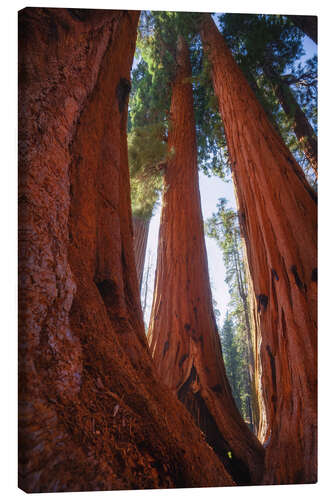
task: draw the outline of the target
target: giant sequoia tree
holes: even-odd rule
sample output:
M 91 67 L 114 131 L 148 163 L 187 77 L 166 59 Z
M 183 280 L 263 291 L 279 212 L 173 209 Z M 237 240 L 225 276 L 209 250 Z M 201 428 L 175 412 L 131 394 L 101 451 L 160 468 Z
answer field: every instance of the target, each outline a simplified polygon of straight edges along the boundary
M 245 70 L 245 74 L 252 88 L 263 102 L 266 112 L 272 105 L 267 98 L 268 86 L 272 90 L 279 106 L 274 114 L 278 119 L 280 129 L 283 123 L 278 112 L 280 106 L 288 124 L 283 126 L 283 131 L 287 130 L 290 136 L 290 128 L 294 133 L 298 141 L 293 141 L 293 147 L 304 154 L 317 179 L 318 172 L 317 145 L 316 134 L 307 116 L 296 98 L 295 91 L 298 87 L 303 87 L 303 91 L 316 85 L 316 75 L 314 69 L 310 70 L 305 66 L 294 75 L 286 74 L 303 52 L 302 35 L 290 21 L 283 16 L 250 15 L 238 14 L 226 14 L 220 17 L 226 41 L 231 47 L 241 66 Z M 260 89 L 256 81 L 260 81 Z
M 183 38 L 179 37 L 177 43 L 177 67 L 175 79 L 172 83 L 172 93 L 170 113 L 171 119 L 168 146 L 173 155 L 167 163 L 165 174 L 154 298 L 148 334 L 150 349 L 158 370 L 164 382 L 175 391 L 205 434 L 208 441 L 238 484 L 256 483 L 260 480 L 263 451 L 255 437 L 250 432 L 237 410 L 225 372 L 214 315 L 209 280 L 199 191 L 195 129 L 189 50 Z
M 259 424 L 258 419 L 257 398 L 254 380 L 255 367 L 253 351 L 253 345 L 248 296 L 248 285 L 245 270 L 239 224 L 237 214 L 234 210 L 226 206 L 226 199 L 219 199 L 218 210 L 206 223 L 206 231 L 208 235 L 216 240 L 223 253 L 223 258 L 226 270 L 226 282 L 229 286 L 231 313 L 235 321 L 235 326 L 230 319 L 226 321 L 227 331 L 235 330 L 233 345 L 235 356 L 240 358 L 236 367 L 232 370 L 237 381 L 234 385 L 233 393 L 237 393 L 238 405 L 251 424 L 257 430 Z
M 142 318 L 134 259 L 131 220 L 129 175 L 127 162 L 126 129 L 130 69 L 134 53 L 138 12 L 66 9 L 41 9 L 27 8 L 19 13 L 19 108 L 20 112 L 19 145 L 19 265 L 20 279 L 19 302 L 19 484 L 24 491 L 37 492 L 221 485 L 233 485 L 233 481 L 181 404 L 159 381 L 147 347 Z
M 261 108 L 210 16 L 170 13 L 146 13 L 137 45 L 145 59 L 135 69 L 128 124 L 128 106 L 139 11 L 29 8 L 19 14 L 19 485 L 28 492 L 216 486 L 242 484 L 310 482 L 316 481 L 316 198 L 302 171 Z M 223 362 L 209 282 L 198 181 L 198 164 L 207 172 L 223 176 L 225 164 L 231 165 L 237 193 L 241 233 L 245 239 L 253 300 L 255 380 L 262 393 L 259 406 L 266 451 L 242 419 L 233 398 Z M 148 225 L 163 179 L 163 199 L 154 300 L 147 342 L 144 327 L 139 288 Z M 243 265 L 232 251 L 240 295 L 246 300 Z M 224 351 L 232 356 L 232 324 L 227 322 L 223 337 Z M 231 372 L 240 371 L 233 357 Z M 143 231 L 135 230 L 143 220 Z M 204 56 L 198 30 L 205 50 Z
M 265 481 L 271 483 L 316 482 L 316 412 L 316 327 L 317 321 L 316 308 L 317 270 L 316 249 L 316 196 L 306 180 L 302 171 L 268 120 L 242 73 L 237 66 L 226 44 L 210 16 L 203 15 L 201 27 L 201 36 L 212 66 L 212 77 L 226 133 L 238 201 L 241 227 L 246 243 L 248 260 L 257 304 L 261 350 L 260 355 L 263 365 L 263 385 L 265 402 L 268 409 L 268 431 L 266 437 L 266 471 Z

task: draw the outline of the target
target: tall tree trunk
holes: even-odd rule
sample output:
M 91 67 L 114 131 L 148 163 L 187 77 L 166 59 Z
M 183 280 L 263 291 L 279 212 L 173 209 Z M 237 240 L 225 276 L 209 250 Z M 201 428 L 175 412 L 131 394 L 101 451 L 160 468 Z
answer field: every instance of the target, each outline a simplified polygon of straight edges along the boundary
M 133 221 L 133 227 L 134 249 L 135 259 L 138 279 L 139 283 L 140 291 L 142 286 L 142 281 L 145 259 L 147 244 L 149 229 L 150 219 L 143 219 L 137 216 L 133 215 L 132 219 Z
M 37 492 L 169 487 L 233 485 L 233 481 L 174 395 L 160 383 L 146 343 L 141 311 L 132 240 L 129 176 L 127 160 L 126 127 L 130 69 L 134 53 L 138 12 L 70 9 L 43 9 L 27 8 L 19 13 L 19 345 L 19 484 L 24 491 Z
M 296 483 L 316 481 L 317 473 L 316 455 L 317 445 L 317 334 L 317 294 L 317 223 L 316 196 L 307 182 L 301 169 L 272 127 L 209 14 L 203 15 L 201 30 L 202 41 L 211 63 L 213 83 L 222 116 L 227 138 L 238 202 L 242 233 L 245 238 L 249 266 L 256 298 L 261 349 L 260 353 L 263 373 L 262 382 L 268 416 L 268 432 L 266 436 L 266 483 Z
M 178 397 L 188 409 L 211 445 L 238 484 L 255 483 L 260 480 L 263 455 L 263 449 L 242 419 L 234 403 L 224 367 L 213 309 L 209 280 L 198 181 L 196 142 L 189 52 L 184 40 L 180 37 L 177 44 L 177 74 L 173 83 L 170 115 L 172 120 L 168 143 L 170 150 L 174 152 L 172 159 L 168 162 L 165 175 L 154 298 L 148 335 L 152 355 L 163 381 L 177 393 Z M 227 454 L 232 451 L 232 458 Z
M 291 123 L 297 138 L 303 151 L 305 156 L 309 162 L 317 178 L 318 176 L 318 165 L 317 142 L 317 138 L 315 133 L 305 114 L 299 105 L 288 84 L 284 83 L 280 76 L 276 74 L 270 66 L 264 65 L 263 69 L 266 76 L 269 80 L 272 86 L 276 96 L 281 106 Z
M 252 349 L 254 361 L 253 390 L 255 397 L 252 402 L 253 419 L 255 432 L 261 442 L 263 442 L 267 433 L 268 428 L 266 407 L 263 395 L 262 380 L 262 366 L 260 354 L 261 342 L 260 326 L 257 309 L 257 303 L 253 288 L 253 282 L 250 274 L 245 243 L 242 237 L 244 264 L 245 272 L 247 279 L 247 291 L 249 308 L 248 308 L 251 332 L 252 336 Z
M 240 250 L 237 241 L 238 238 L 235 230 L 234 237 L 235 245 L 233 251 L 234 267 L 235 265 L 238 293 L 242 303 L 244 314 L 245 328 L 247 340 L 246 347 L 248 373 L 247 373 L 249 389 L 251 394 L 250 398 L 249 407 L 251 407 L 251 422 L 252 428 L 257 435 L 258 428 L 258 420 L 257 416 L 258 400 L 257 402 L 258 392 L 255 383 L 255 365 L 253 348 L 252 333 L 249 311 L 248 302 L 247 284 L 243 273 L 240 255 Z
M 242 273 L 241 264 L 240 260 L 238 247 L 235 247 L 233 254 L 235 264 L 237 279 L 238 292 L 242 302 L 244 313 L 245 324 L 248 343 L 248 349 L 250 365 L 250 373 L 251 379 L 254 372 L 254 362 L 252 345 L 251 330 L 248 308 L 247 295 L 244 284 L 244 279 Z
M 301 30 L 317 44 L 318 42 L 317 28 L 318 24 L 318 20 L 317 16 L 287 15 L 288 18 Z

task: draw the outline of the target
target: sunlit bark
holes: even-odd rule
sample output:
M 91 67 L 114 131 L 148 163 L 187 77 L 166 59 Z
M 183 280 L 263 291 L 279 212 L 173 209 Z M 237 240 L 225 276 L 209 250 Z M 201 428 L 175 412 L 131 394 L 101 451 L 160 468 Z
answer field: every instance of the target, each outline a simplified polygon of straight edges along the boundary
M 173 155 L 166 167 L 160 228 L 154 298 L 148 335 L 152 354 L 158 370 L 164 382 L 174 390 L 193 416 L 196 422 L 205 434 L 208 441 L 238 484 L 259 483 L 262 470 L 263 450 L 241 417 L 232 398 L 230 386 L 226 376 L 212 304 L 199 191 L 195 128 L 189 52 L 184 40 L 179 39 L 177 46 L 177 73 L 172 85 L 171 122 L 168 145 Z
M 267 413 L 268 427 L 266 437 L 266 483 L 288 483 L 315 482 L 317 475 L 317 304 L 317 223 L 316 196 L 307 182 L 301 169 L 268 120 L 210 16 L 204 14 L 201 32 L 203 44 L 210 61 L 212 78 L 225 129 L 238 201 L 241 228 L 246 244 L 249 267 L 253 283 L 259 326 L 257 330 L 257 346 L 262 366 L 262 384 Z
M 145 260 L 149 228 L 150 219 L 143 219 L 137 216 L 133 215 L 133 228 L 134 250 L 135 258 L 137 273 L 139 285 L 141 291 L 143 274 Z
M 27 492 L 48 492 L 234 485 L 233 482 L 179 401 L 159 380 L 148 350 L 142 317 L 134 257 L 126 135 L 129 83 L 139 13 L 134 11 L 27 8 L 19 13 L 19 215 L 19 486 Z

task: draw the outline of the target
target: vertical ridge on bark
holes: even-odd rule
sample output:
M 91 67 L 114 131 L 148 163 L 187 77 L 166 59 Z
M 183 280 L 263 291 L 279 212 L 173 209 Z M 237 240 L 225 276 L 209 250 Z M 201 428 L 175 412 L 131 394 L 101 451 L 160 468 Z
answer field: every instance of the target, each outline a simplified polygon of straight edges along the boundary
M 147 244 L 149 229 L 150 219 L 144 219 L 137 216 L 133 215 L 133 229 L 134 249 L 136 266 L 139 283 L 140 290 L 141 290 L 143 273 L 145 260 Z
M 205 14 L 202 19 L 201 37 L 210 61 L 212 78 L 225 129 L 237 195 L 240 221 L 246 245 L 248 262 L 255 296 L 258 325 L 257 340 L 262 366 L 262 384 L 267 413 L 266 454 L 266 468 L 264 482 L 270 484 L 315 482 L 317 475 L 317 338 L 316 334 L 317 318 L 316 272 L 317 264 L 317 224 L 316 195 L 307 182 L 301 169 L 271 125 L 236 63 L 211 17 Z
M 145 339 L 133 250 L 126 131 L 130 69 L 134 53 L 139 11 L 26 8 L 20 12 L 19 193 L 19 486 L 27 492 L 47 492 L 234 485 L 231 478 L 174 395 L 159 382 Z
M 172 84 L 171 125 L 168 140 L 168 146 L 172 156 L 167 165 L 165 175 L 154 296 L 148 335 L 151 352 L 158 370 L 164 382 L 175 391 L 205 434 L 208 441 L 238 484 L 257 483 L 261 478 L 263 455 L 263 449 L 240 416 L 232 397 L 229 383 L 226 376 L 213 309 L 209 279 L 198 180 L 195 126 L 189 52 L 184 40 L 179 37 L 177 45 L 177 74 Z

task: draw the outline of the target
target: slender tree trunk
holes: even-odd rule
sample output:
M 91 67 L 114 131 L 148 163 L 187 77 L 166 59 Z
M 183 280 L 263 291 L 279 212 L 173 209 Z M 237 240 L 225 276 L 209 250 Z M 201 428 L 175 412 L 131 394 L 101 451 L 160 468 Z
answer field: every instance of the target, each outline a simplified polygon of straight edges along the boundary
M 147 301 L 149 285 L 150 277 L 152 269 L 151 256 L 151 252 L 149 252 L 148 255 L 148 261 L 146 269 L 146 273 L 145 277 L 143 293 L 144 293 L 144 298 L 142 308 L 143 316 L 145 316 L 145 314 L 147 306 Z
M 180 403 L 159 381 L 145 338 L 133 250 L 126 131 L 130 70 L 133 58 L 139 12 L 131 11 L 26 8 L 19 15 L 19 355 L 19 484 L 24 491 L 39 492 L 232 485 L 233 482 Z
M 309 162 L 317 178 L 318 176 L 318 165 L 317 142 L 317 138 L 315 133 L 305 114 L 299 105 L 291 90 L 287 84 L 283 82 L 281 78 L 274 72 L 272 68 L 266 65 L 263 68 L 265 74 L 271 83 L 276 96 L 289 120 L 290 120 L 296 136 L 304 153 L 305 156 Z
M 258 331 L 263 374 L 262 381 L 268 420 L 268 432 L 266 436 L 266 465 L 265 482 L 269 484 L 315 482 L 317 475 L 317 363 L 317 314 L 316 310 L 317 300 L 317 224 L 316 195 L 308 184 L 302 171 L 271 125 L 210 16 L 203 14 L 201 35 L 205 49 L 211 62 L 213 82 L 226 132 L 238 202 L 242 233 L 245 238 L 248 260 L 257 306 L 257 318 L 260 324 Z
M 184 40 L 180 38 L 177 45 L 177 74 L 172 86 L 172 97 L 170 114 L 172 122 L 168 142 L 170 150 L 174 152 L 172 159 L 168 162 L 165 175 L 154 298 L 148 335 L 152 355 L 163 381 L 177 393 L 178 397 L 188 409 L 229 472 L 239 484 L 260 481 L 263 451 L 259 443 L 243 421 L 235 405 L 225 371 L 213 309 L 209 280 L 198 181 L 195 128 L 189 52 Z M 232 460 L 227 454 L 232 451 Z
M 133 215 L 133 227 L 134 249 L 135 259 L 138 279 L 139 283 L 140 291 L 142 286 L 142 281 L 145 259 L 147 244 L 149 229 L 150 219 L 143 219 L 137 216 Z
M 248 370 L 247 371 L 247 378 L 250 395 L 247 401 L 248 405 L 251 424 L 251 427 L 256 434 L 257 431 L 257 425 L 255 425 L 254 416 L 255 412 L 254 410 L 258 404 L 256 400 L 257 398 L 257 392 L 254 381 L 255 366 L 252 337 L 248 306 L 248 299 L 244 283 L 244 278 L 242 275 L 241 265 L 238 248 L 236 245 L 233 253 L 236 271 L 238 291 L 243 307 L 245 324 L 246 338 L 246 353 Z M 237 237 L 235 233 L 235 241 Z
M 249 356 L 250 366 L 252 371 L 251 378 L 254 372 L 254 362 L 252 346 L 251 331 L 248 308 L 247 295 L 244 284 L 244 279 L 242 275 L 241 264 L 238 251 L 238 248 L 235 248 L 234 253 L 234 258 L 236 270 L 237 277 L 238 291 L 243 305 L 244 315 L 248 345 Z
M 317 32 L 318 20 L 317 16 L 312 16 L 292 15 L 287 15 L 288 18 L 301 30 L 317 44 L 318 42 L 318 36 Z

